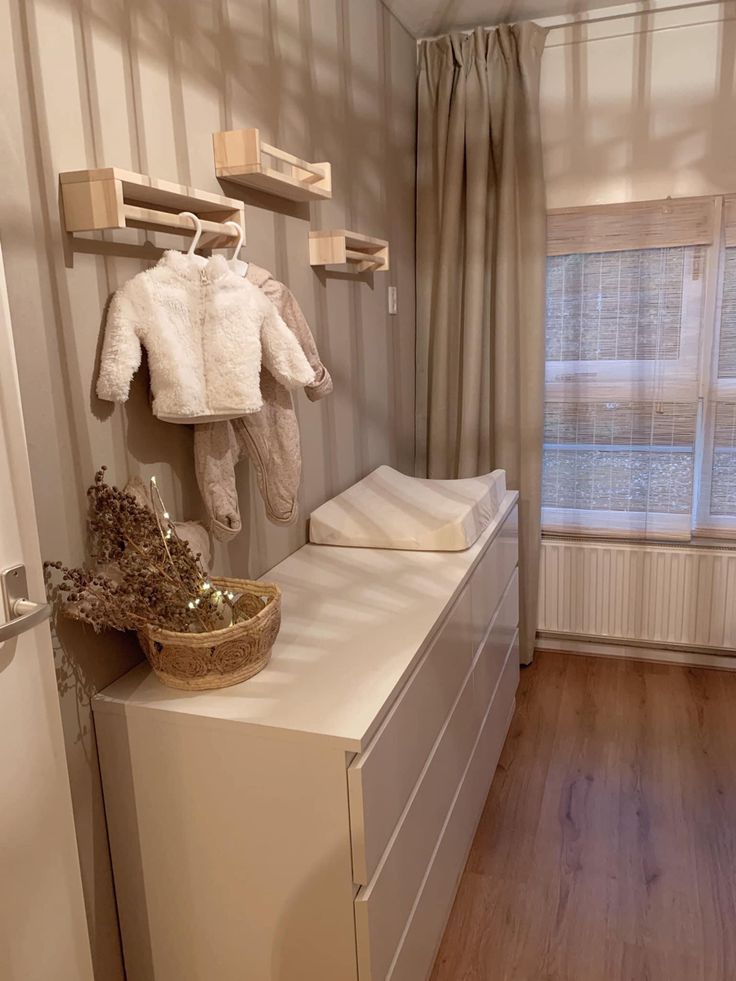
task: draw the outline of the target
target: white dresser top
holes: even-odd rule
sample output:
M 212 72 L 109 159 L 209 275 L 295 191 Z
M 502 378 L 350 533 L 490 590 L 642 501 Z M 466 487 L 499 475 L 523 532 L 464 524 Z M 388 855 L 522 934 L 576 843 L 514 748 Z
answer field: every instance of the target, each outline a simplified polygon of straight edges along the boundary
M 269 666 L 254 678 L 235 686 L 219 690 L 188 693 L 162 686 L 145 661 L 94 697 L 94 711 L 125 712 L 152 711 L 184 717 L 194 724 L 254 726 L 273 736 L 325 739 L 348 751 L 358 752 L 365 748 L 398 691 L 427 646 L 446 608 L 460 591 L 481 554 L 498 533 L 519 498 L 517 492 L 506 492 L 497 514 L 473 546 L 463 552 L 422 552 L 306 545 L 261 577 L 277 583 L 283 590 L 282 624 Z

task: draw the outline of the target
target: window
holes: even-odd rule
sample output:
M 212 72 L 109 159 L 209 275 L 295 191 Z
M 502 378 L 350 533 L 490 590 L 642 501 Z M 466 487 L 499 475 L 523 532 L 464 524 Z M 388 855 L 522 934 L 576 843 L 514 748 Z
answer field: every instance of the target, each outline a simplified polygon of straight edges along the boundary
M 705 198 L 569 210 L 550 214 L 546 309 L 546 379 L 542 502 L 543 529 L 555 532 L 687 540 L 694 534 L 736 534 L 736 201 Z

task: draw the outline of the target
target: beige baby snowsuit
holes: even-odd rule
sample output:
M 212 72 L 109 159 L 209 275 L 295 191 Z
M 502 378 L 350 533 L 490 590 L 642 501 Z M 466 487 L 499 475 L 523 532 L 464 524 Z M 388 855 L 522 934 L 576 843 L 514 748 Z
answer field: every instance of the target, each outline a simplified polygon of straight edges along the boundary
M 246 454 L 253 463 L 259 488 L 270 520 L 278 524 L 290 524 L 297 518 L 297 498 L 301 474 L 300 436 L 291 394 L 264 366 L 259 377 L 264 406 L 260 411 L 236 419 L 195 425 L 194 441 L 196 474 L 214 536 L 221 541 L 228 541 L 237 535 L 242 528 L 236 486 L 235 466 Z M 332 379 L 321 361 L 307 322 L 296 300 L 287 287 L 273 278 L 269 272 L 250 263 L 245 278 L 260 288 L 276 308 L 282 319 L 295 336 L 315 374 L 314 380 L 306 388 L 307 397 L 315 402 L 332 392 Z

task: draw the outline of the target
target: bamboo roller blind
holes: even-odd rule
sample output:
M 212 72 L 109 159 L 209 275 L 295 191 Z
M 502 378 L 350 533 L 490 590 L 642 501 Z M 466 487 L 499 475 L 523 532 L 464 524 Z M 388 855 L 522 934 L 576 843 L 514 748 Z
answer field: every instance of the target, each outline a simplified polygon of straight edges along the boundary
M 680 250 L 637 250 L 622 252 L 602 252 L 551 257 L 547 266 L 545 344 L 547 362 L 587 361 L 670 360 L 679 358 L 683 294 L 683 280 L 690 255 Z
M 736 381 L 736 195 L 724 197 L 723 219 L 726 250 L 723 262 L 723 273 L 719 331 L 717 375 L 713 396 L 715 412 L 713 431 L 713 451 L 710 481 L 710 497 L 708 509 L 710 516 L 725 517 L 736 516 L 736 404 L 733 400 Z
M 709 197 L 673 199 L 560 209 L 547 212 L 548 254 L 551 256 L 710 244 L 713 239 L 714 217 L 714 199 Z M 732 244 L 736 244 L 736 195 L 726 199 L 727 231 L 729 224 L 728 215 L 731 213 Z
M 725 238 L 725 243 L 727 247 L 731 247 L 736 246 L 736 195 L 729 195 L 724 197 L 724 216 Z
M 723 274 L 720 327 L 720 334 L 718 356 L 718 379 L 736 379 L 736 250 L 732 246 L 727 249 L 723 265 Z M 728 218 L 726 214 L 726 241 L 728 247 Z M 736 226 L 731 233 L 736 236 Z M 736 244 L 736 237 L 733 244 Z

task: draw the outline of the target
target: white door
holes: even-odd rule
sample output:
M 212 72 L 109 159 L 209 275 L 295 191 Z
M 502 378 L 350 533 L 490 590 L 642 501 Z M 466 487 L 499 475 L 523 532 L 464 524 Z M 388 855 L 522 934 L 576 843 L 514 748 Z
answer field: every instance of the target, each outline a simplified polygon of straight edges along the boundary
M 44 610 L 31 602 L 15 602 L 23 584 L 22 565 L 27 573 L 27 595 L 40 605 L 44 603 L 43 578 L 12 338 L 5 277 L 0 252 L 0 570 L 16 569 L 0 580 L 0 978 L 4 981 L 92 981 L 92 969 L 60 716 L 49 626 Z

